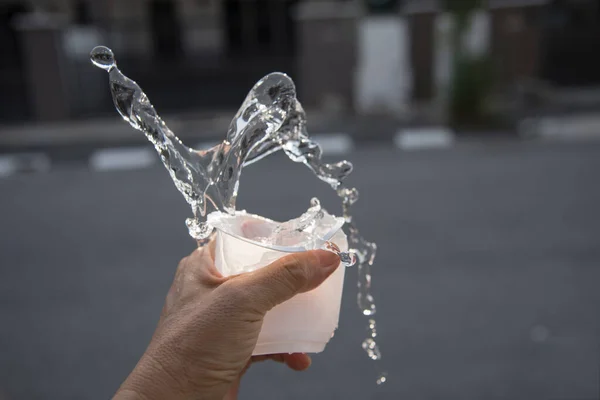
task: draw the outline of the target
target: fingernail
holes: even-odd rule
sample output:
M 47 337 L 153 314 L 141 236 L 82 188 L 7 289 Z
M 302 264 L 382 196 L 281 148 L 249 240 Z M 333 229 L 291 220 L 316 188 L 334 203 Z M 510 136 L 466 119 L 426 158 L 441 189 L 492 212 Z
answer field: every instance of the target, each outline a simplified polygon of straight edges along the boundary
M 340 259 L 338 255 L 330 251 L 320 250 L 319 250 L 315 252 L 317 252 L 319 259 L 319 263 L 322 267 L 326 268 L 339 265 L 340 261 Z

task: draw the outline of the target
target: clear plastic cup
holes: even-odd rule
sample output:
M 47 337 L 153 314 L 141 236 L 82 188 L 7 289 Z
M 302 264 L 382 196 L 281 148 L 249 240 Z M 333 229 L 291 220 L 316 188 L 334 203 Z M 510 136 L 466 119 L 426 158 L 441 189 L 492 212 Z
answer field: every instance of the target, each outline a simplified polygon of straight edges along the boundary
M 253 355 L 285 353 L 318 353 L 323 351 L 338 325 L 345 271 L 341 265 L 325 282 L 312 291 L 300 294 L 275 307 L 266 314 Z M 344 222 L 342 218 L 334 218 L 322 231 L 317 240 L 309 243 L 293 243 L 289 246 L 275 245 L 268 245 L 252 240 L 265 235 L 279 224 L 263 217 L 240 211 L 233 215 L 213 213 L 208 216 L 208 223 L 217 229 L 215 259 L 216 268 L 225 276 L 249 272 L 259 269 L 288 254 L 319 248 L 327 241 L 334 242 L 343 252 L 348 249 L 347 239 L 341 228 Z

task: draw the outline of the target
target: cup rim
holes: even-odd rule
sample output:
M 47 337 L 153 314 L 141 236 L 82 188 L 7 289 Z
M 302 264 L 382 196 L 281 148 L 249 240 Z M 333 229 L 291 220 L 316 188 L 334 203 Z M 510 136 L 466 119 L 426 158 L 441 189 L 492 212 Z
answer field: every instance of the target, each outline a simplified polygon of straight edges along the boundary
M 256 246 L 271 250 L 287 253 L 294 253 L 308 251 L 314 249 L 306 249 L 305 247 L 293 246 L 268 245 L 225 230 L 218 228 L 220 227 L 212 226 L 219 232 Z M 320 238 L 324 243 L 331 239 L 342 228 L 345 223 L 343 218 L 334 216 L 337 222 L 327 233 L 324 237 Z M 255 214 L 248 213 L 244 210 L 237 211 L 236 209 L 235 214 L 244 214 L 263 221 L 277 223 L 277 221 Z M 219 211 L 215 211 L 208 216 L 216 214 L 227 214 Z

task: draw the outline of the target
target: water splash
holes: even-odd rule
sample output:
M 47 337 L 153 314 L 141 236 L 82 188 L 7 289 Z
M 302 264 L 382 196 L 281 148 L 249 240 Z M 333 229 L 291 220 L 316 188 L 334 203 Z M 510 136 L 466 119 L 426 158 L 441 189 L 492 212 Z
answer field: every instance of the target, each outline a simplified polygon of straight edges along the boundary
M 363 350 L 365 350 L 367 354 L 371 359 L 376 361 L 381 359 L 381 353 L 375 339 L 377 335 L 376 328 L 376 321 L 373 319 L 369 319 L 368 324 L 369 336 L 363 341 L 362 346 Z
M 348 251 L 341 251 L 337 245 L 329 241 L 342 227 L 345 219 L 333 216 L 324 209 L 317 198 L 312 198 L 310 208 L 299 217 L 282 223 L 278 223 L 267 219 L 254 226 L 249 232 L 245 232 L 245 237 L 266 246 L 281 246 L 299 249 L 320 249 L 325 248 L 339 255 L 342 263 L 346 266 L 355 265 L 356 257 Z M 238 221 L 230 219 L 230 214 L 220 213 L 209 214 L 207 222 L 226 232 L 235 232 Z M 235 212 L 238 215 L 247 213 L 243 212 Z M 242 232 L 244 226 L 242 222 Z
M 388 378 L 388 376 L 387 372 L 383 372 L 379 374 L 376 380 L 376 384 L 379 385 L 381 385 L 387 382 Z
M 376 253 L 376 245 L 362 238 L 351 214 L 351 207 L 358 199 L 358 190 L 345 187 L 342 182 L 352 171 L 352 164 L 345 160 L 332 164 L 323 162 L 321 147 L 309 138 L 306 127 L 306 115 L 296 96 L 295 84 L 287 75 L 280 73 L 271 73 L 260 80 L 251 90 L 231 122 L 224 141 L 208 150 L 198 151 L 185 146 L 158 115 L 146 95 L 136 82 L 123 75 L 117 66 L 113 52 L 108 47 L 98 46 L 91 51 L 90 58 L 94 64 L 108 72 L 110 89 L 115 107 L 122 117 L 133 127 L 143 132 L 154 146 L 177 188 L 192 208 L 193 216 L 185 221 L 190 235 L 200 241 L 206 239 L 213 230 L 206 222 L 206 215 L 213 211 L 234 213 L 242 168 L 282 149 L 292 161 L 305 164 L 317 177 L 331 186 L 342 200 L 343 215 L 348 231 L 349 253 L 342 253 L 330 242 L 326 242 L 326 248 L 339 253 L 345 265 L 358 264 L 358 306 L 363 314 L 371 317 L 377 312 L 371 292 L 371 269 Z M 379 360 L 381 355 L 373 334 L 375 328 L 362 346 L 372 360 Z M 319 217 L 320 206 L 314 204 L 301 218 L 301 225 L 306 228 Z M 369 319 L 369 326 L 375 326 L 375 319 Z M 381 374 L 377 384 L 385 382 Z

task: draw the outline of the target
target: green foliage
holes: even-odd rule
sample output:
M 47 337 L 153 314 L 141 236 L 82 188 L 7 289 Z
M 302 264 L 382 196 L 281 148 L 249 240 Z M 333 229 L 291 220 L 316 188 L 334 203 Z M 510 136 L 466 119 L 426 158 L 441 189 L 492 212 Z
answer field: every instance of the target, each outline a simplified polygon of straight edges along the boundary
M 485 123 L 486 116 L 486 110 L 485 103 L 490 92 L 492 84 L 492 80 L 491 65 L 489 57 L 484 56 L 476 58 L 459 54 L 458 53 L 455 61 L 454 74 L 450 93 L 449 110 L 450 123 L 454 126 L 458 126 L 479 125 Z
M 456 17 L 456 27 L 454 31 L 453 40 L 455 51 L 453 75 L 451 83 L 448 110 L 450 122 L 453 126 L 467 126 L 484 124 L 487 118 L 485 104 L 492 88 L 492 77 L 491 63 L 488 56 L 474 57 L 465 53 L 460 39 L 467 28 L 470 16 L 473 11 L 484 6 L 486 0 L 445 0 L 445 8 Z

